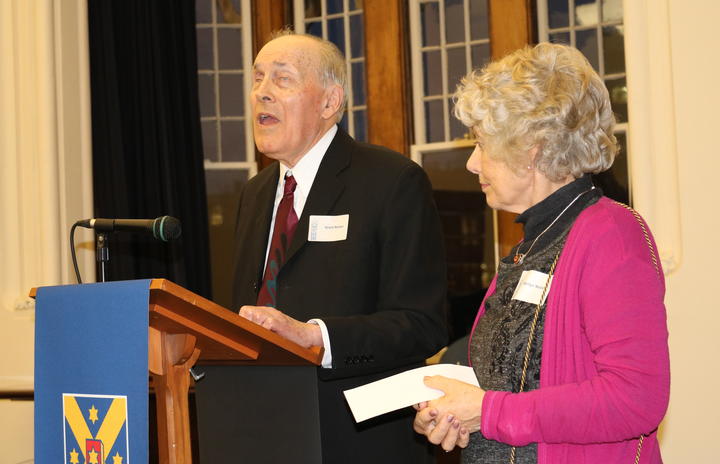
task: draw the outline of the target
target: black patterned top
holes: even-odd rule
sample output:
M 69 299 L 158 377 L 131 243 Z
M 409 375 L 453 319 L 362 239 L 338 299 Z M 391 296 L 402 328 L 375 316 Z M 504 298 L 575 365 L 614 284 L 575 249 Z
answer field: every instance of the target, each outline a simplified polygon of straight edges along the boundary
M 533 270 L 547 274 L 555 258 L 563 248 L 569 231 L 580 212 L 597 201 L 602 194 L 599 189 L 592 189 L 591 176 L 585 176 L 563 187 L 519 216 L 516 221 L 524 225 L 525 239 L 511 251 L 510 255 L 502 259 L 499 266 L 495 292 L 485 301 L 485 314 L 479 321 L 470 339 L 470 359 L 481 387 L 486 390 L 519 392 L 524 358 L 537 305 L 512 298 L 523 272 Z M 463 452 L 463 463 L 480 464 L 509 462 L 511 446 L 484 438 L 480 432 L 471 435 L 469 446 Z M 545 310 L 542 304 L 531 346 L 524 391 L 537 389 L 539 384 Z M 537 443 L 516 448 L 516 464 L 537 463 Z M 577 197 L 577 199 L 537 241 L 522 263 L 514 264 L 513 259 L 519 245 L 521 252 L 527 252 L 531 242 Z

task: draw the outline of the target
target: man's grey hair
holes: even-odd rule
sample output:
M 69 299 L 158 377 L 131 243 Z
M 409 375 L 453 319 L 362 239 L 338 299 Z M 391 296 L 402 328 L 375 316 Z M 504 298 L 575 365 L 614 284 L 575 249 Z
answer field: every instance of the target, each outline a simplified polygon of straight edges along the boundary
M 343 89 L 343 99 L 337 114 L 337 119 L 338 123 L 342 119 L 347 103 L 348 98 L 347 77 L 347 71 L 345 59 L 343 54 L 335 44 L 322 38 L 309 34 L 299 34 L 289 28 L 284 28 L 271 33 L 270 40 L 286 36 L 296 36 L 305 37 L 312 40 L 317 43 L 319 52 L 317 57 L 319 62 L 319 67 L 317 71 L 321 84 L 325 88 L 334 83 Z

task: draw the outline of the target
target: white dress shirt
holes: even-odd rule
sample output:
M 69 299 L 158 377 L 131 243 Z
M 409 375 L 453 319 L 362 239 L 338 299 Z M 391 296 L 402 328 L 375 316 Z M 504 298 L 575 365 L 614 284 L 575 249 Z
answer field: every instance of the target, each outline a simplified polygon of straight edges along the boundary
M 269 235 L 267 243 L 265 264 L 263 270 L 265 269 L 270 248 L 277 210 L 284 193 L 284 180 L 287 173 L 293 175 L 297 184 L 294 194 L 293 207 L 298 219 L 301 217 L 307 198 L 322 160 L 325 154 L 337 132 L 337 125 L 333 125 L 311 149 L 304 155 L 294 167 L 289 168 L 280 162 L 279 179 L 275 197 Z M 318 324 L 321 330 L 324 349 L 324 354 L 321 367 L 328 368 L 332 367 L 332 359 L 329 336 L 327 328 L 323 321 L 319 319 L 310 319 L 309 323 Z

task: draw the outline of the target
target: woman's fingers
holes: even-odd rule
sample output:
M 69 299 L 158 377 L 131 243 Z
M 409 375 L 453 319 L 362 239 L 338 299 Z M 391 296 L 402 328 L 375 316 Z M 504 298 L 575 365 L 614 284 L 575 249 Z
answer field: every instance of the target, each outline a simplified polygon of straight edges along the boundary
M 469 431 L 464 427 L 460 427 L 459 437 L 458 438 L 457 442 L 457 446 L 461 448 L 465 448 L 468 446 L 469 442 Z
M 434 444 L 438 445 L 443 443 L 446 437 L 452 428 L 454 421 L 456 423 L 455 416 L 451 414 L 446 414 L 448 415 L 444 415 L 437 420 L 435 427 L 431 430 L 427 436 L 429 441 Z
M 443 449 L 447 452 L 452 451 L 458 445 L 458 441 L 460 433 L 460 422 L 456 419 L 454 419 L 451 424 L 444 438 L 440 444 Z
M 451 451 L 456 447 L 466 448 L 469 442 L 469 431 L 467 427 L 461 425 L 461 421 L 454 414 L 444 414 L 438 418 L 438 412 L 433 408 L 424 408 L 417 413 L 413 425 L 414 430 L 418 433 L 425 435 L 430 442 L 436 445 L 440 445 L 447 452 Z
M 419 411 L 416 415 L 413 423 L 413 427 L 416 432 L 427 436 L 432 430 L 434 426 L 435 420 L 437 416 L 437 410 L 430 408 L 424 408 Z

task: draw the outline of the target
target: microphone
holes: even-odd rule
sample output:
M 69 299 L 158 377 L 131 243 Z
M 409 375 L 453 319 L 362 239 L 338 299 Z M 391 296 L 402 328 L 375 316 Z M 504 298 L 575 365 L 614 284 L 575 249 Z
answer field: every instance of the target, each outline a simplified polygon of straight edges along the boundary
M 76 225 L 86 228 L 94 229 L 98 232 L 128 231 L 133 232 L 151 232 L 155 238 L 166 242 L 180 237 L 181 233 L 181 225 L 179 220 L 170 216 L 164 216 L 154 219 L 112 219 L 94 218 L 77 221 Z

